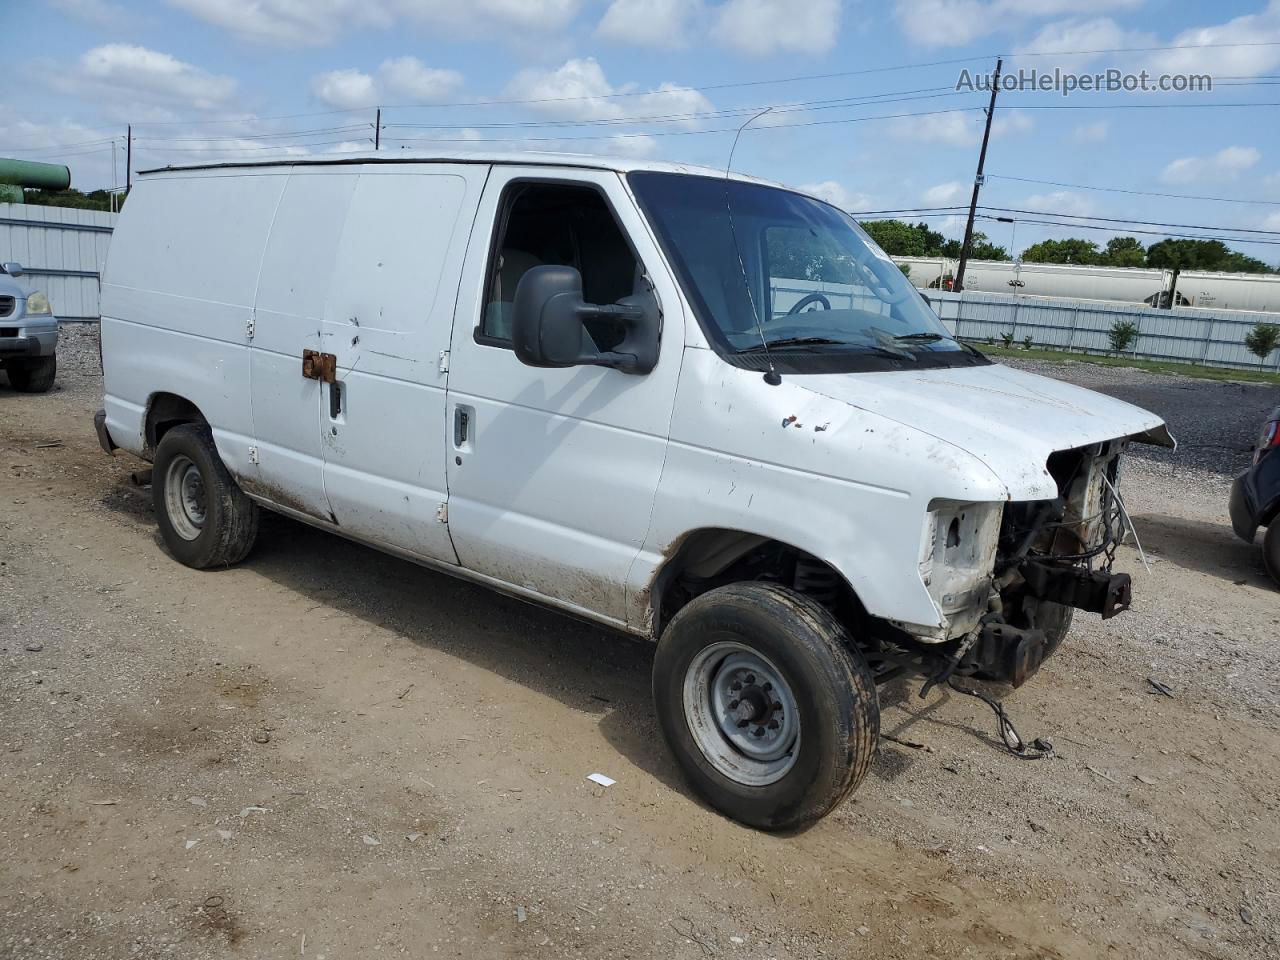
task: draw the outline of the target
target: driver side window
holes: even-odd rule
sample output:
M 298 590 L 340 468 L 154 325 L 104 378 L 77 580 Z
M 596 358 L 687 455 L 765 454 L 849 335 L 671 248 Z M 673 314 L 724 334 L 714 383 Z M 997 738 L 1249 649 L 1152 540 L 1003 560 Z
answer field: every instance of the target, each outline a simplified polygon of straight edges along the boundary
M 541 265 L 560 265 L 576 267 L 582 277 L 584 301 L 595 304 L 610 305 L 643 289 L 643 271 L 603 195 L 595 187 L 562 183 L 524 181 L 508 185 L 499 211 L 497 235 L 490 258 L 484 307 L 475 338 L 479 343 L 510 348 L 513 303 L 518 282 L 529 270 Z M 613 320 L 602 318 L 586 322 L 588 331 L 600 350 L 609 350 L 621 340 L 623 331 Z

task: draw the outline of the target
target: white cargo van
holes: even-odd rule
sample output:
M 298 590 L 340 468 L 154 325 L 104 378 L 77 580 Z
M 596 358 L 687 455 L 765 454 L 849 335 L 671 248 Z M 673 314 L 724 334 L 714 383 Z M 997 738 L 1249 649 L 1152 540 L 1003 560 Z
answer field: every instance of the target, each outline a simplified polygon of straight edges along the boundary
M 105 405 L 97 420 L 101 442 L 152 461 L 154 507 L 167 549 L 191 567 L 225 566 L 249 555 L 261 506 L 446 572 L 658 641 L 652 686 L 662 731 L 696 790 L 732 817 L 769 829 L 801 826 L 829 812 L 865 775 L 878 739 L 877 681 L 921 669 L 935 681 L 970 674 L 1021 683 L 1063 639 L 1074 607 L 1108 616 L 1128 606 L 1129 578 L 1110 569 L 1125 524 L 1116 486 L 1126 442 L 1172 443 L 1159 417 L 1112 399 L 995 364 L 951 337 L 896 266 L 844 212 L 794 190 L 682 166 L 548 155 L 421 157 L 399 154 L 166 168 L 139 176 L 115 232 L 101 290 Z

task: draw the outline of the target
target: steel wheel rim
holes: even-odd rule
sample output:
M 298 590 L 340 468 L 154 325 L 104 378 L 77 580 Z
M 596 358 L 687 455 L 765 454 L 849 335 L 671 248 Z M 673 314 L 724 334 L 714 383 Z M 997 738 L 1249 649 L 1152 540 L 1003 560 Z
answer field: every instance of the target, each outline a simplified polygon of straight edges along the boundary
M 197 465 L 185 455 L 177 455 L 168 465 L 165 475 L 165 505 L 169 520 L 176 533 L 185 540 L 191 541 L 197 539 L 202 532 L 207 515 L 206 494 L 204 479 Z
M 746 786 L 764 786 L 778 781 L 792 769 L 798 755 L 800 740 L 800 719 L 796 699 L 782 671 L 763 654 L 738 641 L 722 641 L 708 645 L 695 656 L 686 671 L 683 686 L 683 704 L 687 726 L 704 758 L 723 776 Z

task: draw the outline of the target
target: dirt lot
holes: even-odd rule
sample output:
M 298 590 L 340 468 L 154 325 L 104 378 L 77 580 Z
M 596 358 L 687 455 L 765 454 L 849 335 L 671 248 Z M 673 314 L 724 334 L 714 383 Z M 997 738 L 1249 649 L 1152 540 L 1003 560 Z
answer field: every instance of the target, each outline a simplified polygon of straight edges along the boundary
M 1084 616 L 1065 648 L 1031 683 L 1003 698 L 1024 735 L 1052 737 L 1058 759 L 1024 762 L 994 746 L 992 714 L 978 701 L 942 693 L 920 702 L 915 680 L 883 689 L 885 732 L 924 748 L 886 742 L 863 788 L 839 812 L 800 836 L 765 836 L 723 819 L 690 796 L 659 739 L 648 696 L 649 648 L 274 517 L 266 521 L 257 551 L 239 568 L 199 574 L 170 560 L 159 545 L 147 500 L 127 480 L 138 463 L 101 454 L 89 423 L 100 392 L 93 341 L 69 334 L 58 392 L 42 397 L 0 391 L 0 957 L 413 957 L 802 958 L 828 957 L 1259 958 L 1280 954 L 1280 595 L 1263 574 L 1259 550 L 1234 540 L 1225 520 L 1227 472 L 1135 458 L 1125 486 L 1152 564 L 1148 574 L 1130 548 L 1120 562 L 1135 574 L 1135 610 L 1106 624 Z M 1167 380 L 1190 410 L 1210 385 Z M 1242 400 L 1263 410 L 1280 399 L 1256 386 Z M 597 770 L 618 780 L 606 789 L 583 779 Z M 1169 685 L 1172 698 L 1154 692 L 1148 676 Z

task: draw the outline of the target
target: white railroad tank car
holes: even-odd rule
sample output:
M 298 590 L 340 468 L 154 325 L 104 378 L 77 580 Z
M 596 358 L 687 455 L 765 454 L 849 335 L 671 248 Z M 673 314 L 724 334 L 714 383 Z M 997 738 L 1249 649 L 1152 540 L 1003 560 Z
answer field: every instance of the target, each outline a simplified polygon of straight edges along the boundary
M 1177 280 L 1178 303 L 1201 308 L 1280 312 L 1280 275 L 1189 271 L 1180 274 Z

